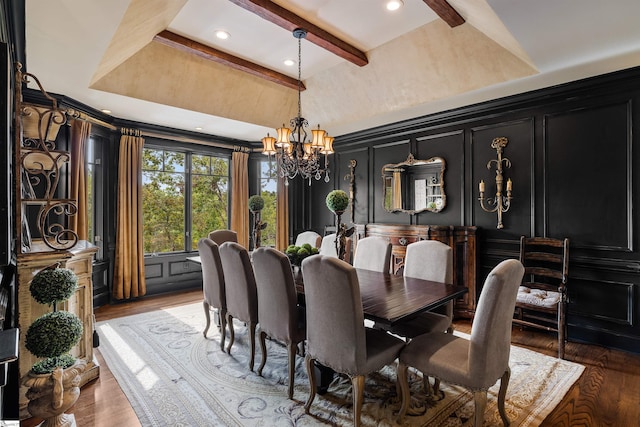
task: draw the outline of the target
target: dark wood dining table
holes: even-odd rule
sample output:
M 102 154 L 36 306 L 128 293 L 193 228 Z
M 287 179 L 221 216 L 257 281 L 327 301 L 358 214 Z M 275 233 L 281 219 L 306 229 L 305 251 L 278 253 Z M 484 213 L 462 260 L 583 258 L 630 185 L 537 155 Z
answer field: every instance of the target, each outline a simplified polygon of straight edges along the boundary
M 463 295 L 469 290 L 465 287 L 421 279 L 363 269 L 356 269 L 358 278 L 363 309 L 366 318 L 375 321 L 377 325 L 384 327 L 392 325 L 397 322 L 411 317 L 421 312 L 431 310 Z M 296 287 L 299 294 L 304 294 L 304 286 L 301 273 L 296 271 Z

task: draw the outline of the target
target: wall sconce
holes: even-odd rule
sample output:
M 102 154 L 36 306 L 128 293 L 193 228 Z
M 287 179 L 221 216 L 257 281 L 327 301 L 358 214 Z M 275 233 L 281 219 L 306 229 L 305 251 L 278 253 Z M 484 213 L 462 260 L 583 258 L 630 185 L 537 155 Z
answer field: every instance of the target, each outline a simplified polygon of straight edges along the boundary
M 502 219 L 502 214 L 510 209 L 510 202 L 512 198 L 512 180 L 508 179 L 506 185 L 506 196 L 502 195 L 503 181 L 503 161 L 506 168 L 510 168 L 511 164 L 510 160 L 506 158 L 502 158 L 502 152 L 508 143 L 507 137 L 498 137 L 493 139 L 491 145 L 497 152 L 497 160 L 490 160 L 487 164 L 487 169 L 491 169 L 491 165 L 495 162 L 496 168 L 496 193 L 495 197 L 484 197 L 485 188 L 485 184 L 483 180 L 480 181 L 479 186 L 480 195 L 478 199 L 483 210 L 487 212 L 497 212 L 498 220 L 497 228 L 502 230 L 503 226 Z

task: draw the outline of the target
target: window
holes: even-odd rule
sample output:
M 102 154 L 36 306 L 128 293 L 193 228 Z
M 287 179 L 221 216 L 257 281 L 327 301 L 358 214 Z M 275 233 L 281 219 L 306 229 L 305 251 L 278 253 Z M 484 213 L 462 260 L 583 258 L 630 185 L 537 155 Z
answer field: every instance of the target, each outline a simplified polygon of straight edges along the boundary
M 262 231 L 261 238 L 261 245 L 275 247 L 276 243 L 276 208 L 277 186 L 277 163 L 272 161 L 264 160 L 260 160 L 260 194 L 263 198 L 265 202 L 265 206 L 261 212 L 261 220 L 267 223 L 267 227 Z
M 145 253 L 164 253 L 197 250 L 197 240 L 207 235 L 212 230 L 219 228 L 227 228 L 228 218 L 228 195 L 229 163 L 228 158 L 151 148 L 144 148 L 143 153 L 143 236 Z
M 86 152 L 87 174 L 87 193 L 88 241 L 99 247 L 95 259 L 100 260 L 104 259 L 104 250 L 102 237 L 104 234 L 104 221 L 98 219 L 103 217 L 104 209 L 104 171 L 102 162 L 103 142 L 101 137 L 93 136 L 87 141 Z

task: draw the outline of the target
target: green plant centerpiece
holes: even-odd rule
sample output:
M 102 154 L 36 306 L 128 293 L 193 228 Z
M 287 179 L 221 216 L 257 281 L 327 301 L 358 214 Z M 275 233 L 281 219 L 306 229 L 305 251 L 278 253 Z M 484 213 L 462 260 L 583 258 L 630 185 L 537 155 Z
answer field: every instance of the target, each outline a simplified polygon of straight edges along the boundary
M 289 258 L 292 265 L 296 266 L 300 266 L 303 260 L 309 256 L 314 255 L 319 253 L 318 248 L 313 247 L 308 242 L 300 246 L 293 245 L 289 245 L 285 251 L 286 254 Z
M 348 207 L 350 200 L 346 192 L 342 190 L 332 190 L 326 197 L 326 204 L 329 210 L 334 213 L 336 218 L 335 222 L 336 226 L 336 237 L 335 244 L 336 252 L 341 260 L 345 260 L 346 250 L 346 239 L 352 235 L 355 227 L 347 228 L 345 224 L 341 222 L 341 216 Z
M 50 305 L 54 311 L 45 314 L 36 319 L 28 329 L 25 336 L 25 346 L 32 354 L 43 359 L 35 363 L 22 383 L 29 388 L 26 395 L 29 400 L 28 409 L 32 416 L 44 419 L 42 426 L 75 426 L 75 419 L 73 415 L 63 413 L 76 402 L 80 392 L 79 386 L 80 375 L 86 368 L 86 361 L 73 357 L 69 352 L 79 341 L 83 332 L 83 325 L 80 319 L 74 314 L 64 310 L 58 311 L 57 304 L 70 298 L 77 289 L 77 276 L 71 270 L 64 268 L 50 268 L 39 271 L 31 282 L 29 289 L 33 297 L 38 303 Z
M 264 200 L 262 196 L 258 195 L 252 195 L 248 201 L 249 210 L 253 215 L 254 219 L 253 230 L 253 235 L 254 249 L 259 248 L 261 243 L 261 234 L 262 230 L 266 228 L 268 224 L 267 222 L 262 222 L 260 218 L 260 213 L 264 206 Z

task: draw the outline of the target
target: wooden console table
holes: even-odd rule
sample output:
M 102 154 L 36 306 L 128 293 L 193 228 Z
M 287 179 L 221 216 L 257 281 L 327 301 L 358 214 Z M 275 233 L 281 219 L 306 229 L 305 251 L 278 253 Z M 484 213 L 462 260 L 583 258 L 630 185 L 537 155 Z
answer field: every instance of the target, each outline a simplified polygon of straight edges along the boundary
M 472 318 L 475 312 L 476 302 L 476 282 L 477 278 L 476 261 L 476 238 L 477 226 L 443 226 L 383 224 L 373 223 L 364 225 L 364 236 L 378 236 L 389 240 L 392 245 L 392 272 L 396 274 L 402 274 L 407 245 L 422 240 L 437 240 L 450 246 L 453 250 L 453 284 L 466 287 L 469 292 L 455 300 L 454 313 L 457 317 Z

